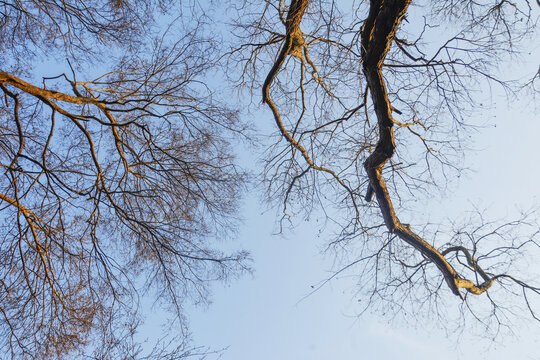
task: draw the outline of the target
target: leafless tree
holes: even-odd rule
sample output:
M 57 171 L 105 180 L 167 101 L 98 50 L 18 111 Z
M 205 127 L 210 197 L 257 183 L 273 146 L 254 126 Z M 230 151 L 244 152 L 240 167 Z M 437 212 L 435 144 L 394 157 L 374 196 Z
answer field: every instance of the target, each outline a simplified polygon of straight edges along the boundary
M 339 252 L 347 265 L 337 272 L 347 271 L 357 274 L 366 308 L 394 309 L 393 314 L 406 310 L 415 313 L 443 314 L 444 304 L 449 302 L 448 290 L 463 302 L 460 322 L 471 315 L 495 331 L 508 323 L 509 314 L 526 312 L 538 321 L 540 285 L 516 260 L 525 254 L 537 254 L 539 226 L 533 213 L 527 212 L 517 220 L 495 223 L 483 218 L 480 210 L 468 222 L 456 229 L 401 222 L 398 211 L 410 215 L 408 199 L 418 199 L 445 184 L 445 180 L 461 174 L 460 160 L 467 145 L 463 136 L 475 128 L 469 117 L 477 102 L 475 91 L 484 84 L 500 86 L 510 93 L 520 86 L 497 76 L 496 66 L 518 51 L 520 42 L 536 33 L 537 15 L 536 3 L 527 1 L 428 1 L 388 0 L 354 1 L 349 9 L 339 10 L 340 2 L 299 0 L 269 1 L 263 3 L 246 1 L 240 9 L 235 31 L 240 43 L 230 53 L 230 64 L 241 64 L 237 84 L 258 93 L 262 88 L 262 101 L 272 113 L 279 135 L 266 163 L 265 178 L 270 199 L 279 199 L 283 212 L 282 223 L 321 209 L 329 223 L 341 229 L 328 247 Z
M 153 295 L 156 303 L 173 312 L 179 341 L 185 341 L 183 322 L 183 301 L 205 302 L 209 282 L 228 278 L 247 270 L 247 253 L 225 254 L 213 248 L 210 239 L 227 237 L 234 224 L 238 195 L 246 176 L 236 166 L 229 141 L 244 136 L 236 111 L 219 100 L 205 80 L 217 57 L 216 42 L 209 41 L 196 2 L 180 5 L 166 1 L 90 0 L 62 1 L 20 0 L 0 2 L 0 47 L 0 89 L 3 95 L 0 110 L 0 235 L 0 347 L 4 355 L 19 359 L 74 358 L 78 353 L 82 358 L 144 357 L 133 336 L 141 317 L 141 296 Z M 153 357 L 179 358 L 194 354 L 182 343 L 154 349 Z M 169 22 L 169 28 L 155 26 Z

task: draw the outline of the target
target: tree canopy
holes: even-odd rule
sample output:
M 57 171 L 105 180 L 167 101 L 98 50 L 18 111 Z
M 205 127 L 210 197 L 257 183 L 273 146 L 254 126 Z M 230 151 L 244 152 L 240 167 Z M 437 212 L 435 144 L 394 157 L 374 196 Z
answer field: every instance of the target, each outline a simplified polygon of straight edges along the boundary
M 463 172 L 461 161 L 467 147 L 466 134 L 475 129 L 474 110 L 485 99 L 477 93 L 481 87 L 499 86 L 511 96 L 529 95 L 538 79 L 538 71 L 521 81 L 506 78 L 497 66 L 521 52 L 521 41 L 531 39 L 536 30 L 538 10 L 533 2 L 481 1 L 353 1 L 347 12 L 338 2 L 298 0 L 289 2 L 246 3 L 236 24 L 241 31 L 243 45 L 234 50 L 232 56 L 243 61 L 239 83 L 255 90 L 262 89 L 262 99 L 272 114 L 279 135 L 266 163 L 265 178 L 269 194 L 280 194 L 278 204 L 282 209 L 282 224 L 321 211 L 338 232 L 327 246 L 339 253 L 354 253 L 340 269 L 358 276 L 363 296 L 368 299 L 366 309 L 377 308 L 392 309 L 389 314 L 412 308 L 415 313 L 425 312 L 446 318 L 444 305 L 450 297 L 441 295 L 448 290 L 464 302 L 462 318 L 474 318 L 495 329 L 508 325 L 513 312 L 506 304 L 521 304 L 520 314 L 527 313 L 537 320 L 540 288 L 533 275 L 512 263 L 524 255 L 537 254 L 539 228 L 534 212 L 526 212 L 516 221 L 491 222 L 478 213 L 454 229 L 400 220 L 400 211 L 408 217 L 415 217 L 411 202 L 431 195 Z M 477 301 L 472 297 L 484 295 L 486 301 Z
M 140 300 L 148 296 L 174 314 L 175 324 L 184 328 L 184 301 L 206 302 L 209 283 L 250 271 L 247 252 L 223 253 L 212 241 L 234 233 L 239 202 L 245 192 L 246 174 L 235 159 L 233 142 L 252 138 L 254 130 L 240 110 L 247 103 L 275 124 L 274 145 L 265 150 L 267 156 L 261 172 L 267 200 L 281 209 L 280 226 L 293 225 L 296 219 L 321 214 L 336 234 L 328 242 L 328 250 L 349 254 L 335 272 L 349 271 L 358 276 L 367 309 L 409 309 L 446 316 L 442 302 L 462 301 L 461 319 L 473 318 L 491 327 L 509 326 L 514 312 L 539 320 L 540 284 L 517 262 L 539 253 L 537 213 L 526 211 L 520 219 L 494 222 L 478 213 L 449 227 L 415 222 L 413 201 L 426 198 L 461 174 L 468 133 L 479 125 L 473 120 L 482 98 L 477 91 L 486 86 L 500 87 L 512 97 L 537 93 L 538 72 L 520 81 L 506 78 L 499 66 L 517 56 L 537 32 L 538 7 L 533 1 L 436 1 L 380 0 L 341 2 L 321 0 L 201 2 L 98 0 L 53 1 L 28 0 L 2 2 L 0 28 L 0 89 L 5 97 L 0 111 L 0 223 L 0 334 L 0 347 L 16 358 L 59 358 L 78 355 L 102 358 L 146 356 L 132 339 L 141 316 Z M 157 347 L 147 356 L 179 358 L 189 356 L 182 331 L 173 346 Z M 225 96 L 224 88 L 230 93 L 249 94 L 248 98 Z M 217 31 L 225 31 L 222 39 L 216 39 Z
M 177 6 L 172 2 L 76 1 L 15 1 L 2 3 L 0 88 L 4 97 L 0 118 L 1 207 L 0 288 L 1 347 L 15 358 L 57 358 L 83 351 L 95 351 L 94 357 L 133 356 L 139 349 L 128 342 L 140 318 L 141 295 L 149 294 L 181 320 L 185 300 L 206 301 L 208 283 L 247 271 L 247 253 L 223 254 L 207 242 L 216 236 L 223 238 L 234 226 L 239 193 L 245 177 L 235 164 L 230 141 L 245 136 L 233 104 L 222 103 L 207 84 L 206 73 L 211 70 L 218 56 L 214 45 L 204 34 L 201 15 L 195 7 Z M 49 69 L 39 63 L 50 57 L 60 65 Z M 182 354 L 182 334 L 174 353 Z M 173 11 L 181 13 L 180 19 L 171 18 Z M 196 20 L 183 21 L 190 15 Z

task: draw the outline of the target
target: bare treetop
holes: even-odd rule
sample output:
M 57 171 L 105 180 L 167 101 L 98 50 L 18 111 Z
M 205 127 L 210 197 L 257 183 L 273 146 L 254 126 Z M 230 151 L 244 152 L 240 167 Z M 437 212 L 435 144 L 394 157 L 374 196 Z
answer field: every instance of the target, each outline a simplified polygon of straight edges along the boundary
M 152 2 L 128 2 L 78 1 L 68 4 L 64 2 L 18 1 L 2 4 L 1 46 L 3 50 L 0 83 L 4 103 L 0 110 L 0 194 L 2 242 L 0 246 L 0 347 L 15 358 L 58 358 L 79 353 L 95 357 L 136 356 L 140 350 L 132 338 L 141 317 L 140 300 L 148 294 L 171 313 L 182 331 L 185 326 L 184 301 L 207 302 L 209 282 L 236 275 L 248 269 L 246 252 L 226 254 L 214 249 L 207 241 L 212 238 L 226 238 L 234 227 L 239 194 L 245 179 L 244 173 L 236 167 L 229 139 L 243 138 L 243 127 L 232 105 L 221 103 L 206 82 L 206 73 L 213 67 L 218 55 L 216 45 L 206 37 L 199 21 L 172 22 L 168 29 L 158 29 L 152 18 L 162 11 Z M 51 72 L 36 65 L 50 53 L 63 59 L 64 73 L 34 82 L 40 71 Z M 187 356 L 186 338 L 181 330 L 170 335 L 178 344 L 166 347 L 172 356 Z M 155 348 L 155 357 L 165 356 L 164 349 Z
M 525 264 L 539 252 L 537 212 L 529 211 L 516 220 L 492 221 L 480 211 L 464 211 L 464 219 L 436 225 L 417 219 L 412 201 L 423 201 L 461 175 L 468 136 L 479 124 L 475 121 L 486 85 L 499 87 L 511 95 L 537 91 L 539 72 L 521 81 L 506 78 L 501 66 L 520 54 L 537 33 L 538 5 L 530 1 L 434 1 L 382 0 L 339 2 L 331 0 L 250 1 L 232 2 L 226 12 L 216 13 L 223 3 L 192 1 L 23 1 L 4 1 L 0 6 L 0 91 L 4 94 L 0 111 L 0 304 L 0 348 L 14 358 L 146 357 L 134 336 L 142 316 L 140 302 L 149 297 L 171 312 L 181 331 L 171 344 L 162 341 L 146 358 L 181 358 L 190 355 L 184 310 L 185 301 L 207 302 L 210 281 L 226 279 L 249 270 L 245 251 L 228 254 L 217 250 L 209 240 L 235 233 L 236 213 L 247 176 L 235 163 L 233 143 L 253 135 L 240 118 L 238 108 L 246 103 L 263 104 L 267 120 L 275 125 L 274 143 L 262 168 L 267 199 L 281 208 L 280 226 L 287 226 L 299 218 L 323 216 L 336 235 L 327 244 L 343 261 L 335 276 L 346 271 L 357 276 L 362 309 L 380 309 L 389 314 L 409 313 L 451 317 L 446 304 L 461 304 L 458 325 L 471 319 L 495 331 L 511 324 L 514 315 L 539 318 L 540 285 Z M 217 92 L 225 79 L 250 91 L 250 98 L 239 99 Z M 233 39 L 219 39 L 217 33 L 232 22 Z
M 480 86 L 499 86 L 509 93 L 520 90 L 522 84 L 499 76 L 499 63 L 520 52 L 524 40 L 529 40 L 536 30 L 537 12 L 536 4 L 529 2 L 460 1 L 422 2 L 379 0 L 367 2 L 359 1 L 344 9 L 335 1 L 294 0 L 287 3 L 267 1 L 262 5 L 246 2 L 236 24 L 242 44 L 231 52 L 231 58 L 243 61 L 242 75 L 237 84 L 262 89 L 262 99 L 273 116 L 279 135 L 266 165 L 266 182 L 269 194 L 281 194 L 282 225 L 301 215 L 308 216 L 322 210 L 329 223 L 341 229 L 329 245 L 339 253 L 345 248 L 350 253 L 341 271 L 358 275 L 362 296 L 369 299 L 366 308 L 390 307 L 396 310 L 411 308 L 416 313 L 419 307 L 437 309 L 449 299 L 443 296 L 442 284 L 464 302 L 462 317 L 472 316 L 497 329 L 513 311 L 505 307 L 509 298 L 522 305 L 521 312 L 538 319 L 539 284 L 530 279 L 519 265 L 509 266 L 524 254 L 533 257 L 538 250 L 538 226 L 532 213 L 525 213 L 519 220 L 494 223 L 479 215 L 454 231 L 418 224 L 414 227 L 400 220 L 400 211 L 409 214 L 410 201 L 432 193 L 462 172 L 461 159 L 467 146 L 465 135 L 477 126 L 470 115 L 482 99 L 477 93 Z M 472 300 L 472 295 L 486 296 L 488 303 Z

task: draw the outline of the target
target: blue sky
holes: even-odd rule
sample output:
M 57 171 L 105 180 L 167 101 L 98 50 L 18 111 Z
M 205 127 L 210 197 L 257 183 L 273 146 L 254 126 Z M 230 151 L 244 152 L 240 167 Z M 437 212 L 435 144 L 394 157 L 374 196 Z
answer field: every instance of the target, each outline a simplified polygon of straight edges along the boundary
M 462 334 L 447 334 L 435 321 L 412 325 L 402 321 L 390 322 L 375 314 L 357 315 L 362 299 L 355 296 L 355 285 L 353 279 L 342 277 L 332 281 L 316 292 L 306 297 L 315 285 L 332 274 L 333 265 L 331 259 L 319 253 L 328 234 L 316 232 L 317 225 L 306 222 L 282 235 L 276 235 L 276 218 L 273 210 L 264 213 L 255 195 L 247 199 L 243 212 L 245 220 L 237 243 L 253 253 L 255 273 L 225 286 L 214 285 L 213 303 L 209 307 L 190 309 L 190 326 L 196 343 L 209 345 L 215 348 L 227 348 L 222 355 L 222 360 L 329 359 L 351 360 L 360 358 L 416 360 L 487 359 L 493 360 L 514 359 L 540 359 L 540 324 L 529 321 L 517 321 L 513 328 L 514 334 L 501 336 L 493 342 L 466 328 Z M 476 113 L 479 122 L 486 126 L 472 136 L 475 151 L 467 153 L 466 164 L 474 169 L 448 190 L 445 194 L 422 206 L 424 210 L 419 216 L 433 220 L 457 217 L 474 206 L 487 210 L 492 217 L 506 219 L 518 210 L 540 205 L 538 150 L 538 135 L 540 131 L 540 103 L 529 94 L 508 100 L 496 89 L 491 97 L 489 88 L 478 95 L 486 97 L 486 110 Z M 536 71 L 537 47 L 521 60 L 513 60 L 503 72 L 515 77 Z M 263 112 L 261 119 L 271 122 L 270 114 Z
M 331 275 L 332 261 L 319 252 L 326 235 L 314 232 L 315 225 L 307 222 L 282 236 L 274 235 L 276 218 L 272 211 L 264 213 L 255 198 L 246 202 L 244 214 L 246 221 L 240 232 L 239 243 L 253 253 L 255 273 L 226 286 L 216 285 L 212 304 L 206 308 L 196 308 L 190 311 L 190 325 L 196 343 L 212 345 L 215 349 L 229 347 L 222 355 L 222 360 L 329 359 L 351 360 L 361 358 L 414 360 L 488 359 L 492 360 L 521 359 L 540 359 L 540 325 L 533 322 L 516 323 L 514 336 L 505 335 L 493 342 L 465 330 L 463 334 L 446 334 L 436 322 L 426 322 L 424 326 L 383 320 L 375 314 L 356 315 L 360 308 L 352 279 L 340 278 L 305 298 L 312 286 Z M 462 178 L 458 186 L 448 191 L 444 199 L 436 199 L 427 207 L 424 215 L 439 213 L 450 217 L 458 215 L 473 204 L 487 209 L 495 216 L 505 217 L 517 208 L 528 208 L 539 203 L 540 191 L 537 184 L 540 174 L 539 165 L 527 155 L 536 153 L 537 136 L 540 132 L 540 120 L 536 112 L 539 106 L 523 101 L 508 105 L 504 99 L 496 97 L 493 109 L 485 115 L 486 128 L 476 135 L 474 144 L 480 150 L 467 156 L 467 162 L 477 170 Z
M 265 211 L 259 200 L 259 194 L 252 192 L 246 200 L 241 215 L 245 220 L 234 243 L 223 245 L 234 248 L 244 248 L 252 253 L 254 273 L 228 283 L 213 285 L 212 305 L 201 307 L 189 307 L 187 315 L 195 344 L 219 349 L 226 348 L 221 355 L 222 360 L 324 360 L 329 359 L 350 360 L 363 358 L 378 359 L 423 360 L 488 359 L 492 360 L 521 359 L 540 359 L 540 324 L 526 321 L 516 323 L 514 336 L 504 336 L 495 342 L 470 334 L 466 328 L 462 334 L 448 334 L 442 330 L 443 326 L 434 321 L 413 325 L 404 321 L 391 322 L 375 313 L 358 316 L 363 299 L 355 294 L 356 286 L 354 278 L 340 276 L 312 294 L 312 287 L 330 276 L 335 268 L 331 258 L 320 253 L 330 234 L 317 232 L 317 224 L 305 222 L 281 235 L 276 235 L 276 218 L 274 210 Z M 519 208 L 527 209 L 540 203 L 538 147 L 540 130 L 540 102 L 523 93 L 522 98 L 509 101 L 496 91 L 490 109 L 476 114 L 485 128 L 473 135 L 474 146 L 479 150 L 467 154 L 466 163 L 475 169 L 447 191 L 444 196 L 422 206 L 420 217 L 433 220 L 459 216 L 473 205 L 488 209 L 492 216 L 504 218 Z M 540 54 L 538 45 L 523 62 L 513 61 L 503 71 L 518 77 L 522 75 L 522 70 L 535 71 Z M 273 126 L 270 112 L 264 109 L 258 115 L 258 120 Z M 148 326 L 141 336 L 153 339 L 153 334 Z M 255 158 L 245 158 L 249 167 Z M 539 264 L 536 273 L 540 274 Z

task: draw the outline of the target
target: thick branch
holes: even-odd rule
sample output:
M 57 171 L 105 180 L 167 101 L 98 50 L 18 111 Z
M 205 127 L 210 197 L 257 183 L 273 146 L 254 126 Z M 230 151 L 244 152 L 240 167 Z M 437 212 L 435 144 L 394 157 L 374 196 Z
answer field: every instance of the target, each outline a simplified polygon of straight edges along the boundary
M 50 99 L 58 100 L 75 104 L 91 104 L 96 105 L 100 107 L 104 107 L 104 103 L 92 98 L 86 97 L 73 96 L 59 92 L 54 91 L 40 88 L 33 85 L 13 75 L 0 70 L 0 83 L 6 83 L 18 88 L 23 91 L 32 95 L 39 97 Z
M 289 9 L 287 19 L 285 23 L 286 29 L 286 34 L 284 43 L 279 54 L 266 78 L 262 88 L 263 102 L 269 106 L 273 114 L 275 122 L 284 138 L 296 149 L 302 154 L 302 156 L 312 169 L 328 173 L 338 181 L 340 185 L 346 189 L 354 202 L 354 195 L 352 191 L 334 171 L 325 167 L 315 164 L 304 147 L 294 137 L 294 132 L 292 136 L 284 125 L 279 111 L 276 105 L 270 97 L 270 87 L 274 81 L 285 60 L 288 55 L 302 57 L 302 51 L 306 46 L 300 27 L 301 21 L 306 9 L 309 4 L 309 0 L 292 0 Z
M 491 286 L 495 279 L 487 277 L 485 273 L 480 272 L 485 281 L 477 287 L 471 280 L 462 279 L 441 253 L 417 234 L 411 231 L 410 227 L 401 223 L 396 214 L 384 180 L 382 176 L 382 171 L 386 163 L 392 156 L 395 150 L 392 110 L 382 72 L 382 65 L 393 41 L 398 27 L 406 12 L 410 0 L 380 0 L 371 2 L 371 8 L 362 30 L 362 47 L 363 71 L 369 86 L 377 118 L 379 131 L 379 140 L 373 153 L 366 159 L 364 166 L 370 180 L 370 188 L 367 192 L 366 199 L 370 200 L 373 194 L 376 196 L 385 224 L 390 231 L 419 251 L 439 268 L 450 288 L 456 295 L 461 296 L 458 288 L 464 288 L 475 294 L 481 294 Z

